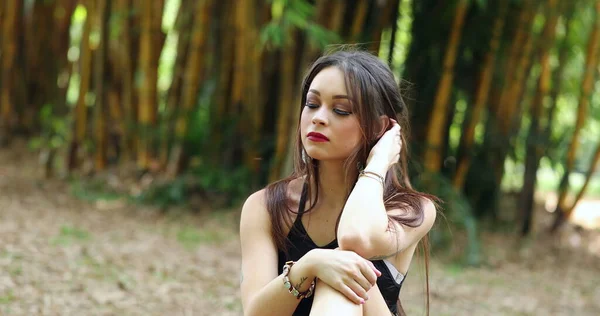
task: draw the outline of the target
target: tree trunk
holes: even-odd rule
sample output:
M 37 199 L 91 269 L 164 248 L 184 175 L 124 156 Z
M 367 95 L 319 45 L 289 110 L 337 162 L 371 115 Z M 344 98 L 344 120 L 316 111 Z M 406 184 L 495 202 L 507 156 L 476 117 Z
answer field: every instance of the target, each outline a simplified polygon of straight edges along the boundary
M 142 170 L 148 170 L 153 162 L 154 152 L 152 144 L 156 137 L 154 130 L 156 126 L 157 114 L 157 82 L 158 62 L 161 50 L 164 43 L 164 35 L 162 32 L 161 27 L 164 4 L 164 0 L 156 0 L 152 1 L 140 1 L 139 6 L 141 10 L 141 30 L 139 59 L 140 63 L 139 67 L 141 72 L 139 94 L 138 121 L 140 126 L 137 157 L 138 168 Z
M 108 25 L 110 8 L 109 0 L 96 0 L 97 6 L 93 17 L 95 33 L 99 35 L 99 42 L 95 52 L 94 68 L 95 100 L 94 113 L 95 167 L 96 171 L 102 171 L 106 166 L 108 140 L 107 137 L 107 119 L 108 115 L 107 96 L 107 90 L 105 84 L 106 78 L 106 74 L 108 43 Z
M 600 1 L 596 2 L 595 22 L 594 26 L 590 34 L 587 48 L 584 72 L 584 76 L 582 82 L 582 88 L 578 104 L 578 109 L 575 130 L 570 143 L 564 168 L 564 172 L 559 185 L 559 189 L 557 207 L 555 211 L 555 218 L 550 231 L 555 232 L 567 218 L 569 208 L 566 204 L 566 199 L 569 186 L 569 176 L 573 168 L 578 147 L 579 147 L 579 136 L 588 112 L 588 108 L 597 70 L 600 39 Z
M 544 108 L 543 101 L 548 93 L 550 88 L 551 77 L 550 60 L 550 50 L 554 41 L 559 14 L 556 12 L 557 0 L 550 0 L 548 3 L 548 18 L 543 29 L 540 49 L 538 54 L 541 69 L 534 98 L 530 108 L 530 124 L 526 144 L 525 169 L 524 173 L 523 188 L 521 192 L 520 201 L 521 219 L 522 223 L 521 234 L 524 236 L 530 232 L 533 219 L 533 212 L 536 177 L 538 168 L 542 145 L 545 141 L 542 137 L 542 131 L 540 128 L 540 120 L 544 113 Z
M 441 150 L 443 141 L 445 122 L 447 115 L 447 104 L 450 97 L 457 52 L 462 32 L 462 27 L 467 7 L 469 2 L 466 0 L 460 0 L 457 4 L 456 10 L 448 44 L 445 55 L 442 74 L 433 107 L 433 114 L 429 123 L 424 160 L 425 169 L 436 174 L 441 169 L 442 155 Z
M 389 67 L 393 70 L 393 58 L 395 49 L 396 41 L 396 36 L 398 28 L 399 8 L 401 0 L 397 0 L 399 1 L 394 1 L 395 5 L 392 7 L 391 30 L 389 46 L 387 59 Z
M 589 168 L 585 175 L 585 180 L 583 185 L 579 192 L 570 206 L 564 210 L 565 216 L 564 216 L 567 220 L 570 216 L 575 208 L 577 204 L 581 199 L 585 193 L 597 168 L 600 163 L 600 142 L 596 148 L 594 155 L 591 159 Z
M 90 36 L 92 24 L 92 18 L 94 15 L 94 5 L 91 0 L 87 0 L 85 3 L 87 14 L 83 27 L 83 31 L 81 39 L 80 50 L 79 66 L 80 82 L 77 102 L 75 107 L 74 124 L 74 131 L 71 140 L 67 165 L 70 173 L 80 165 L 82 153 L 82 145 L 86 138 L 87 124 L 87 107 L 86 98 L 89 90 L 91 79 L 92 57 L 92 51 L 90 47 Z
M 212 11 L 213 1 L 208 0 L 196 3 L 193 26 L 184 74 L 184 84 L 182 87 L 181 110 L 177 118 L 175 132 L 175 144 L 172 151 L 170 164 L 168 173 L 172 176 L 179 174 L 185 166 L 184 161 L 185 154 L 183 141 L 187 131 L 187 124 L 190 116 L 198 99 L 198 93 L 201 84 L 204 79 L 206 70 L 205 64 L 209 29 L 210 15 Z
M 22 1 L 16 0 L 6 0 L 1 4 L 3 17 L 0 21 L 2 28 L 2 37 L 0 44 L 0 55 L 1 59 L 0 66 L 2 67 L 0 75 L 0 147 L 8 144 L 12 130 L 14 111 L 15 96 L 14 92 L 15 88 L 13 76 L 18 45 L 17 44 L 18 16 L 21 11 L 22 5 Z
M 217 73 L 217 87 L 215 91 L 215 104 L 211 113 L 211 123 L 209 135 L 212 141 L 209 156 L 212 165 L 217 165 L 225 161 L 224 134 L 223 128 L 225 123 L 225 119 L 229 114 L 231 106 L 231 99 L 234 76 L 235 39 L 234 36 L 236 31 L 234 27 L 234 5 L 230 2 L 217 2 L 216 6 L 219 11 L 217 31 L 220 45 L 217 45 L 215 54 L 218 60 Z M 228 149 L 231 150 L 231 144 Z
M 344 15 L 346 11 L 347 5 L 347 1 L 333 1 L 333 8 L 331 12 L 330 11 L 330 16 L 328 28 L 339 34 L 342 30 L 344 19 Z
M 461 135 L 461 139 L 459 144 L 458 165 L 457 170 L 453 179 L 453 186 L 458 191 L 462 190 L 470 164 L 473 149 L 475 129 L 483 114 L 490 89 L 494 71 L 496 57 L 502 35 L 506 13 L 508 9 L 508 2 L 501 2 L 499 12 L 495 19 L 490 42 L 490 47 L 485 57 L 480 76 L 473 107 L 469 120 Z
M 248 24 L 246 30 L 246 37 L 248 54 L 247 61 L 248 76 L 246 80 L 248 81 L 246 96 L 245 111 L 251 123 L 248 127 L 249 132 L 244 135 L 251 135 L 250 140 L 251 146 L 245 150 L 245 162 L 252 174 L 252 179 L 258 179 L 257 175 L 259 171 L 260 159 L 258 149 L 262 135 L 264 116 L 264 105 L 265 101 L 260 90 L 261 60 L 262 53 L 260 47 L 257 43 L 259 42 L 259 31 L 262 26 L 258 24 L 257 18 L 264 9 L 265 4 L 260 1 L 247 1 L 248 8 L 246 11 Z
M 294 45 L 293 43 L 288 43 L 281 52 L 281 63 L 280 72 L 281 83 L 278 102 L 276 132 L 276 146 L 269 181 L 274 182 L 282 176 L 284 162 L 288 151 L 288 145 L 290 137 L 290 126 L 293 107 L 289 106 L 289 100 L 295 100 L 294 91 L 294 82 L 293 77 L 294 71 L 294 67 L 296 60 Z
M 243 113 L 245 109 L 245 94 L 247 90 L 248 83 L 246 77 L 248 74 L 248 43 L 245 36 L 245 31 L 248 22 L 247 18 L 248 14 L 246 12 L 249 8 L 246 1 L 237 1 L 233 8 L 234 12 L 234 47 L 233 68 L 231 112 L 239 115 Z M 243 158 L 244 147 L 243 140 L 239 138 L 234 138 L 230 144 L 231 150 L 226 158 L 228 163 L 237 165 L 243 163 Z M 249 124 L 236 124 L 235 135 L 242 135 L 246 132 Z
M 353 23 L 351 29 L 351 33 L 350 37 L 353 42 L 359 42 L 362 33 L 365 27 L 365 22 L 367 18 L 368 9 L 369 5 L 368 1 L 359 1 L 356 5 L 356 12 L 354 15 Z
M 180 5 L 175 23 L 175 29 L 174 31 L 177 35 L 177 42 L 176 57 L 173 69 L 172 81 L 167 94 L 165 117 L 164 120 L 166 127 L 166 135 L 162 136 L 159 158 L 161 166 L 166 166 L 169 158 L 169 153 L 174 131 L 174 122 L 177 118 L 179 112 L 182 93 L 185 69 L 190 44 L 192 35 L 190 30 L 193 28 L 193 15 L 195 2 L 190 0 L 183 0 Z
M 121 131 L 120 146 L 121 150 L 119 159 L 123 162 L 133 160 L 135 149 L 133 138 L 133 127 L 136 121 L 136 114 L 134 96 L 134 68 L 132 60 L 132 47 L 131 22 L 130 13 L 133 9 L 133 5 L 132 0 L 117 0 L 115 3 L 115 10 L 118 16 L 119 33 L 117 38 L 118 44 L 116 62 L 119 68 L 119 85 L 122 114 Z
M 517 110 L 519 106 L 522 93 L 527 78 L 530 71 L 531 60 L 531 52 L 533 48 L 533 35 L 532 30 L 533 18 L 536 12 L 534 2 L 528 1 L 523 4 L 520 24 L 515 37 L 510 53 L 504 87 L 500 96 L 499 106 L 496 113 L 492 115 L 496 120 L 494 133 L 499 138 L 494 141 L 492 160 L 492 166 L 497 187 L 499 188 L 504 172 L 504 163 L 509 146 L 510 139 L 513 134 L 511 130 L 518 115 Z
M 389 0 L 384 3 L 381 1 L 375 1 L 373 5 L 372 12 L 371 18 L 375 18 L 373 22 L 374 28 L 372 29 L 371 38 L 369 39 L 370 43 L 368 46 L 369 51 L 374 54 L 379 54 L 380 47 L 381 43 L 381 39 L 383 30 L 392 23 L 394 23 L 397 21 L 391 21 L 394 15 L 393 8 L 399 0 Z M 460 0 L 463 2 L 468 2 L 466 1 Z

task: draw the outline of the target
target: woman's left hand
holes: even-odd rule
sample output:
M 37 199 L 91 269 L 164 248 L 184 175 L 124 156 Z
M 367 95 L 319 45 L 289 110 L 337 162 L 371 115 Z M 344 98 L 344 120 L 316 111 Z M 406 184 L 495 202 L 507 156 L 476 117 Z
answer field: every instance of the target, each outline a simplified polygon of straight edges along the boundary
M 402 146 L 401 131 L 400 125 L 394 120 L 390 119 L 392 126 L 392 128 L 385 132 L 372 149 L 367 159 L 367 165 L 364 170 L 376 172 L 384 177 L 387 171 L 393 164 L 397 163 L 400 157 L 400 151 Z

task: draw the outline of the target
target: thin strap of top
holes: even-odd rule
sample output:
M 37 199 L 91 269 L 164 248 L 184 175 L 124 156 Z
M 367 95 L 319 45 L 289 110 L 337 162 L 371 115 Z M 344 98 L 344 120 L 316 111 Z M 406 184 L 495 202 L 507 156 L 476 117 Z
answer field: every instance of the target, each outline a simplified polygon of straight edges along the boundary
M 300 220 L 305 210 L 305 206 L 307 197 L 307 185 L 306 181 L 303 185 L 303 186 L 299 203 L 298 214 L 296 220 L 296 222 Z

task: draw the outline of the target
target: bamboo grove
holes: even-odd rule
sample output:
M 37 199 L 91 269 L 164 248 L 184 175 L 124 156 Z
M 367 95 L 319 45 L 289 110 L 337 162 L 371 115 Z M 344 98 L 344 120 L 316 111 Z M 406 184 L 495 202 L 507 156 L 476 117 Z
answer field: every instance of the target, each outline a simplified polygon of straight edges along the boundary
M 522 166 L 518 219 L 523 235 L 531 231 L 536 175 L 542 161 L 547 158 L 561 173 L 554 231 L 567 219 L 589 185 L 600 158 L 600 138 L 590 137 L 588 125 L 599 124 L 600 0 L 561 1 L 557 0 L 451 0 L 345 0 L 223 0 L 4 0 L 0 5 L 1 38 L 0 43 L 0 141 L 4 147 L 17 137 L 27 136 L 39 148 L 46 177 L 60 171 L 69 173 L 100 172 L 113 165 L 173 177 L 196 169 L 200 177 L 227 178 L 250 191 L 291 171 L 292 143 L 298 117 L 300 81 L 308 65 L 325 51 L 345 46 L 369 50 L 389 62 L 406 94 L 412 116 L 411 147 L 414 172 L 438 175 L 441 182 L 468 201 L 476 218 L 497 217 L 503 211 L 497 206 L 507 158 Z M 569 174 L 583 169 L 585 184 L 574 196 L 569 195 Z M 575 117 L 574 125 L 561 123 L 566 112 Z

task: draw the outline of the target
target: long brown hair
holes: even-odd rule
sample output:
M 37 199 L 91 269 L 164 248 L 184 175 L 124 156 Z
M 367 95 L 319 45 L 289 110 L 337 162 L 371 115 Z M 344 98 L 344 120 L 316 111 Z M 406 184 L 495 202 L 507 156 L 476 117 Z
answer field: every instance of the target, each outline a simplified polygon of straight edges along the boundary
M 386 210 L 399 209 L 407 210 L 403 215 L 389 216 L 391 220 L 410 227 L 418 227 L 423 222 L 424 214 L 422 199 L 427 198 L 435 202 L 437 197 L 413 190 L 408 174 L 408 137 L 409 133 L 408 110 L 402 98 L 399 87 L 389 67 L 375 56 L 365 51 L 339 51 L 325 55 L 316 60 L 309 69 L 302 83 L 300 113 L 305 107 L 307 93 L 313 79 L 322 70 L 328 67 L 336 67 L 344 73 L 348 95 L 353 101 L 353 111 L 357 116 L 363 137 L 362 141 L 345 161 L 345 175 L 351 185 L 347 190 L 346 200 L 357 180 L 357 169 L 364 168 L 370 151 L 377 141 L 377 132 L 383 128 L 379 119 L 382 114 L 395 119 L 401 127 L 402 148 L 399 161 L 388 170 L 384 187 L 384 203 Z M 307 197 L 318 197 L 309 203 L 310 207 L 305 211 L 310 211 L 317 201 L 319 194 L 319 162 L 307 156 L 302 144 L 299 123 L 298 125 L 294 158 L 294 170 L 291 175 L 266 187 L 267 208 L 272 224 L 272 236 L 279 250 L 287 251 L 287 238 L 286 233 L 292 226 L 292 214 L 298 213 L 290 207 L 291 203 L 288 193 L 289 182 L 304 176 L 306 183 L 315 183 L 314 188 L 308 185 Z M 425 252 L 425 264 L 427 295 L 427 314 L 429 312 L 428 256 Z M 427 249 L 427 235 L 421 241 Z M 398 311 L 405 314 L 398 299 Z M 315 195 L 310 191 L 315 189 Z

